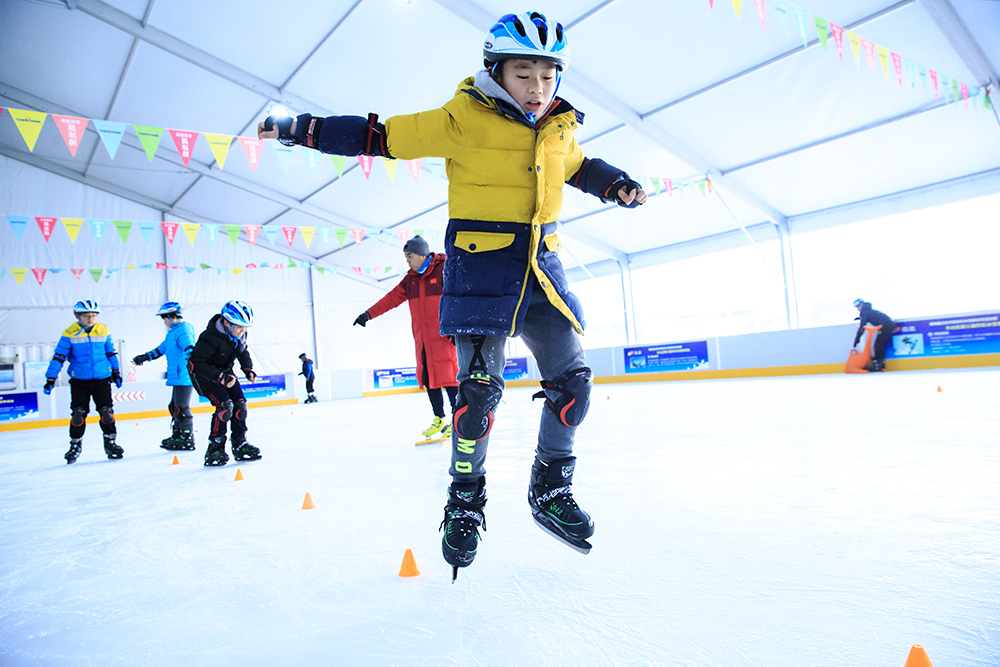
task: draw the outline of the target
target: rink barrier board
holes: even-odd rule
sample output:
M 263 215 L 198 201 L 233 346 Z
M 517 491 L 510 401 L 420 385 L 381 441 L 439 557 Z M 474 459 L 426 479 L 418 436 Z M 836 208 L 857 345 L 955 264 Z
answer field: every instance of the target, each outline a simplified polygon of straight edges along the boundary
M 68 426 L 70 422 L 69 418 L 47 420 L 18 422 L 6 424 L 0 424 L 0 432 Z M 115 412 L 116 422 L 163 417 L 170 417 L 169 410 L 154 410 L 152 411 L 130 412 Z M 297 404 L 299 399 L 291 398 L 289 399 L 279 399 L 255 401 L 248 402 L 248 408 L 255 408 L 272 407 Z M 206 406 L 191 406 L 191 412 L 195 414 L 202 414 L 214 412 L 214 406 L 208 405 Z M 86 417 L 86 424 L 96 424 L 99 420 L 99 414 Z
M 845 363 L 821 364 L 696 371 L 681 371 L 627 375 L 599 376 L 594 378 L 595 384 L 723 379 L 796 376 L 844 373 Z M 903 371 L 971 368 L 1000 366 L 1000 354 L 973 355 L 886 359 L 886 371 Z M 411 393 L 421 393 L 425 390 L 413 387 L 367 391 L 362 395 L 366 398 Z M 535 387 L 539 382 L 532 380 L 513 380 L 506 383 L 506 387 Z

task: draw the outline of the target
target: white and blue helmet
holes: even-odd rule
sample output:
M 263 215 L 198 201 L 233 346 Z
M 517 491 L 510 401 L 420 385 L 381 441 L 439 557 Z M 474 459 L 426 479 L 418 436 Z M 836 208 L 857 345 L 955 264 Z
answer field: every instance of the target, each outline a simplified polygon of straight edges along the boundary
M 226 303 L 221 310 L 221 314 L 226 320 L 235 325 L 249 327 L 253 325 L 254 317 L 252 308 L 247 304 L 241 301 L 234 300 Z
M 75 304 L 73 309 L 75 314 L 92 313 L 100 313 L 100 306 L 95 300 L 80 300 Z
M 181 303 L 174 301 L 170 301 L 164 303 L 156 313 L 157 316 L 176 315 L 181 315 L 183 307 Z
M 548 60 L 555 62 L 560 71 L 565 69 L 569 66 L 570 56 L 568 44 L 562 24 L 550 21 L 540 12 L 526 12 L 521 14 L 507 14 L 501 17 L 488 32 L 485 39 L 483 52 L 484 58 L 489 64 L 513 58 Z

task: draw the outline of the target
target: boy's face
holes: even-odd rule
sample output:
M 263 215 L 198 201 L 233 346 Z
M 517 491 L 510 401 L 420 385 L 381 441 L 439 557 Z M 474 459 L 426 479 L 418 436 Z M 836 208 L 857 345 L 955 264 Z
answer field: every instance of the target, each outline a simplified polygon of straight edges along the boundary
M 229 323 L 230 327 L 230 331 L 232 335 L 236 338 L 240 337 L 247 331 L 247 327 L 233 324 Z
M 417 271 L 426 259 L 426 256 L 422 256 L 411 252 L 405 252 L 404 255 L 406 262 L 410 269 Z
M 96 323 L 97 319 L 97 313 L 93 312 L 88 312 L 86 313 L 81 313 L 77 315 L 78 319 L 80 323 L 84 328 L 91 327 Z
M 537 117 L 546 110 L 554 96 L 557 84 L 557 67 L 552 61 L 534 60 L 511 59 L 503 63 L 500 84 L 514 99 L 526 114 L 532 114 Z

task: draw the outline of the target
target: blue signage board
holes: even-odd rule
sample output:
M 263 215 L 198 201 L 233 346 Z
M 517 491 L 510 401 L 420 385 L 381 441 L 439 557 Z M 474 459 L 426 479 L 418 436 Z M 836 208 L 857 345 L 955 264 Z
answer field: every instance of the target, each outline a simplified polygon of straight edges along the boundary
M 528 376 L 528 363 L 526 357 L 515 357 L 506 359 L 503 375 L 504 380 L 517 380 Z
M 0 395 L 0 422 L 6 422 L 24 419 L 34 419 L 38 417 L 38 396 L 36 392 L 25 392 Z
M 624 347 L 624 364 L 626 373 L 672 372 L 677 371 L 704 370 L 708 369 L 708 346 L 707 341 L 692 341 L 694 342 L 673 343 L 650 346 L 632 347 Z
M 237 378 L 240 384 L 245 397 L 248 401 L 265 399 L 286 391 L 285 377 L 282 373 L 278 375 L 258 376 L 256 382 L 251 383 L 244 378 Z M 199 396 L 199 403 L 210 403 L 209 399 L 203 396 Z
M 975 315 L 902 321 L 898 323 L 892 338 L 892 345 L 887 347 L 886 358 L 925 357 L 1000 353 L 1000 313 L 987 313 Z
M 415 387 L 419 386 L 417 380 L 415 367 L 409 367 L 406 368 L 377 369 L 373 371 L 373 385 L 375 389 L 387 389 L 405 387 Z

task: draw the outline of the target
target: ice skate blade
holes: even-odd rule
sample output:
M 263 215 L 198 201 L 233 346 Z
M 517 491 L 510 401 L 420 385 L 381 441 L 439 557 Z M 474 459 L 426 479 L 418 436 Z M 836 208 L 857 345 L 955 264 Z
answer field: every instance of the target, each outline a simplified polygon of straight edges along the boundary
M 537 514 L 533 514 L 533 518 L 536 524 L 545 532 L 567 546 L 585 555 L 591 551 L 592 546 L 587 540 L 570 538 L 559 532 L 553 527 L 540 518 Z
M 263 455 L 251 456 L 238 456 L 234 455 L 234 461 L 253 461 L 261 459 Z
M 433 438 L 416 442 L 414 446 L 419 446 L 432 444 L 443 443 L 451 437 Z

